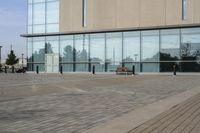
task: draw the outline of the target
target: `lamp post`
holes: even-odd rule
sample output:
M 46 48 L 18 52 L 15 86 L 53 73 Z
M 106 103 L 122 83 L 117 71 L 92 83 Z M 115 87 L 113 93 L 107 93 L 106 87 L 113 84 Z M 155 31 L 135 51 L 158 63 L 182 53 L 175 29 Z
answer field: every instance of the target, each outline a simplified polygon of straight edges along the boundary
M 0 46 L 0 65 L 1 63 L 1 52 L 2 46 Z
M 24 54 L 22 54 L 22 68 L 23 70 L 23 65 L 24 61 L 23 56 L 24 58 Z

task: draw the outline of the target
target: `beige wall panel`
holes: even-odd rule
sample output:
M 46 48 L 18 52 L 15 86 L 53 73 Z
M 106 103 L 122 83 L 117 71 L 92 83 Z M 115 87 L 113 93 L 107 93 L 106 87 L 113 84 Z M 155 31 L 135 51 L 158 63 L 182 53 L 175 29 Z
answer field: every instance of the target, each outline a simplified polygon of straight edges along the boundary
M 60 0 L 60 32 L 69 31 L 73 30 L 72 29 L 72 0 Z
M 140 0 L 116 0 L 118 1 L 117 4 L 117 27 L 120 28 L 135 27 L 139 27 L 139 20 L 140 16 L 139 18 L 140 10 Z
M 72 6 L 73 4 L 72 11 L 73 12 L 72 19 L 72 23 L 73 25 L 72 26 L 73 30 L 81 30 L 82 28 L 82 0 L 72 0 Z
M 200 23 L 200 0 L 194 0 L 194 22 L 196 23 Z
M 186 20 L 182 20 L 182 0 L 167 0 L 166 3 L 167 1 L 166 8 L 166 24 L 169 25 L 187 24 L 191 24 L 194 23 L 194 0 L 188 0 L 187 5 L 187 18 Z
M 141 2 L 141 11 L 140 9 L 141 14 L 139 15 L 141 15 L 140 20 L 140 26 L 154 26 L 165 25 L 165 0 L 140 0 Z
M 93 7 L 94 3 L 94 0 L 87 0 L 87 27 L 84 29 L 93 29 L 94 27 L 94 5 Z
M 73 31 L 78 31 L 82 30 L 82 0 L 61 0 L 60 3 L 60 32 Z
M 187 19 L 183 21 L 182 20 L 182 24 L 190 24 L 194 23 L 194 0 L 188 0 L 187 7 Z
M 87 27 L 82 27 L 82 0 L 60 0 L 60 31 L 63 32 L 75 31 L 90 30 L 97 30 L 108 29 L 123 28 L 146 27 L 155 26 L 176 25 L 185 24 L 200 23 L 200 0 L 188 0 L 187 11 L 187 19 L 182 21 L 182 0 L 87 0 Z
M 103 29 L 110 28 L 115 28 L 116 26 L 116 13 L 117 15 L 116 10 L 117 0 L 93 0 L 94 5 L 93 3 L 94 8 L 93 8 L 94 13 L 93 15 L 94 19 L 93 23 L 94 21 L 93 27 L 99 29 L 99 28 Z
M 182 0 L 166 0 L 166 24 L 169 25 L 176 25 L 181 23 L 182 19 Z

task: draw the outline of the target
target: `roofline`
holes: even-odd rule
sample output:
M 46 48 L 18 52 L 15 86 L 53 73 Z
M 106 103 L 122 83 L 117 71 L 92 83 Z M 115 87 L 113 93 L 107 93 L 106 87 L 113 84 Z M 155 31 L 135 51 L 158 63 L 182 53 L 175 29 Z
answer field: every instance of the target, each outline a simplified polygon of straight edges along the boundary
M 127 28 L 121 28 L 109 29 L 95 30 L 91 30 L 77 31 L 61 32 L 48 33 L 36 34 L 23 34 L 19 36 L 23 37 L 36 37 L 51 36 L 68 35 L 85 34 L 91 34 L 100 33 L 119 32 L 124 32 L 133 31 L 150 30 L 166 29 L 187 28 L 191 28 L 200 27 L 200 23 L 196 24 L 191 24 L 177 25 L 161 26 L 144 27 Z

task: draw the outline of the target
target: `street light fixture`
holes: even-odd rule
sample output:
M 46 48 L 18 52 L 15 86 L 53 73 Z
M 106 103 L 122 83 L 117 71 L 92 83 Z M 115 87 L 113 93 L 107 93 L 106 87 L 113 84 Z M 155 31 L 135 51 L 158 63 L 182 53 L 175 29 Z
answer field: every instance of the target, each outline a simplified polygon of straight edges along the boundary
M 0 65 L 1 63 L 1 52 L 2 46 L 0 46 Z
M 23 69 L 24 58 L 23 60 L 24 57 L 24 54 L 22 54 L 22 69 Z

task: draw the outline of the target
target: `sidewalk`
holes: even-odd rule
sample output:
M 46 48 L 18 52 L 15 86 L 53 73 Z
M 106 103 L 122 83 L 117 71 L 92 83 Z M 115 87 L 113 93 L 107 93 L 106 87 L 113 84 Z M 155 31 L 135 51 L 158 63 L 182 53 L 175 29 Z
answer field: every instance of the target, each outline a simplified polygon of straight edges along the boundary
M 186 91 L 177 95 L 172 96 L 160 101 L 150 104 L 142 108 L 133 111 L 123 116 L 117 118 L 85 132 L 83 133 L 94 133 L 92 132 L 99 133 L 199 133 L 200 131 L 200 91 L 199 87 L 191 90 Z
M 154 118 L 135 128 L 129 132 L 127 133 L 199 133 L 200 131 L 200 94 L 196 95 L 191 98 L 169 110 Z

